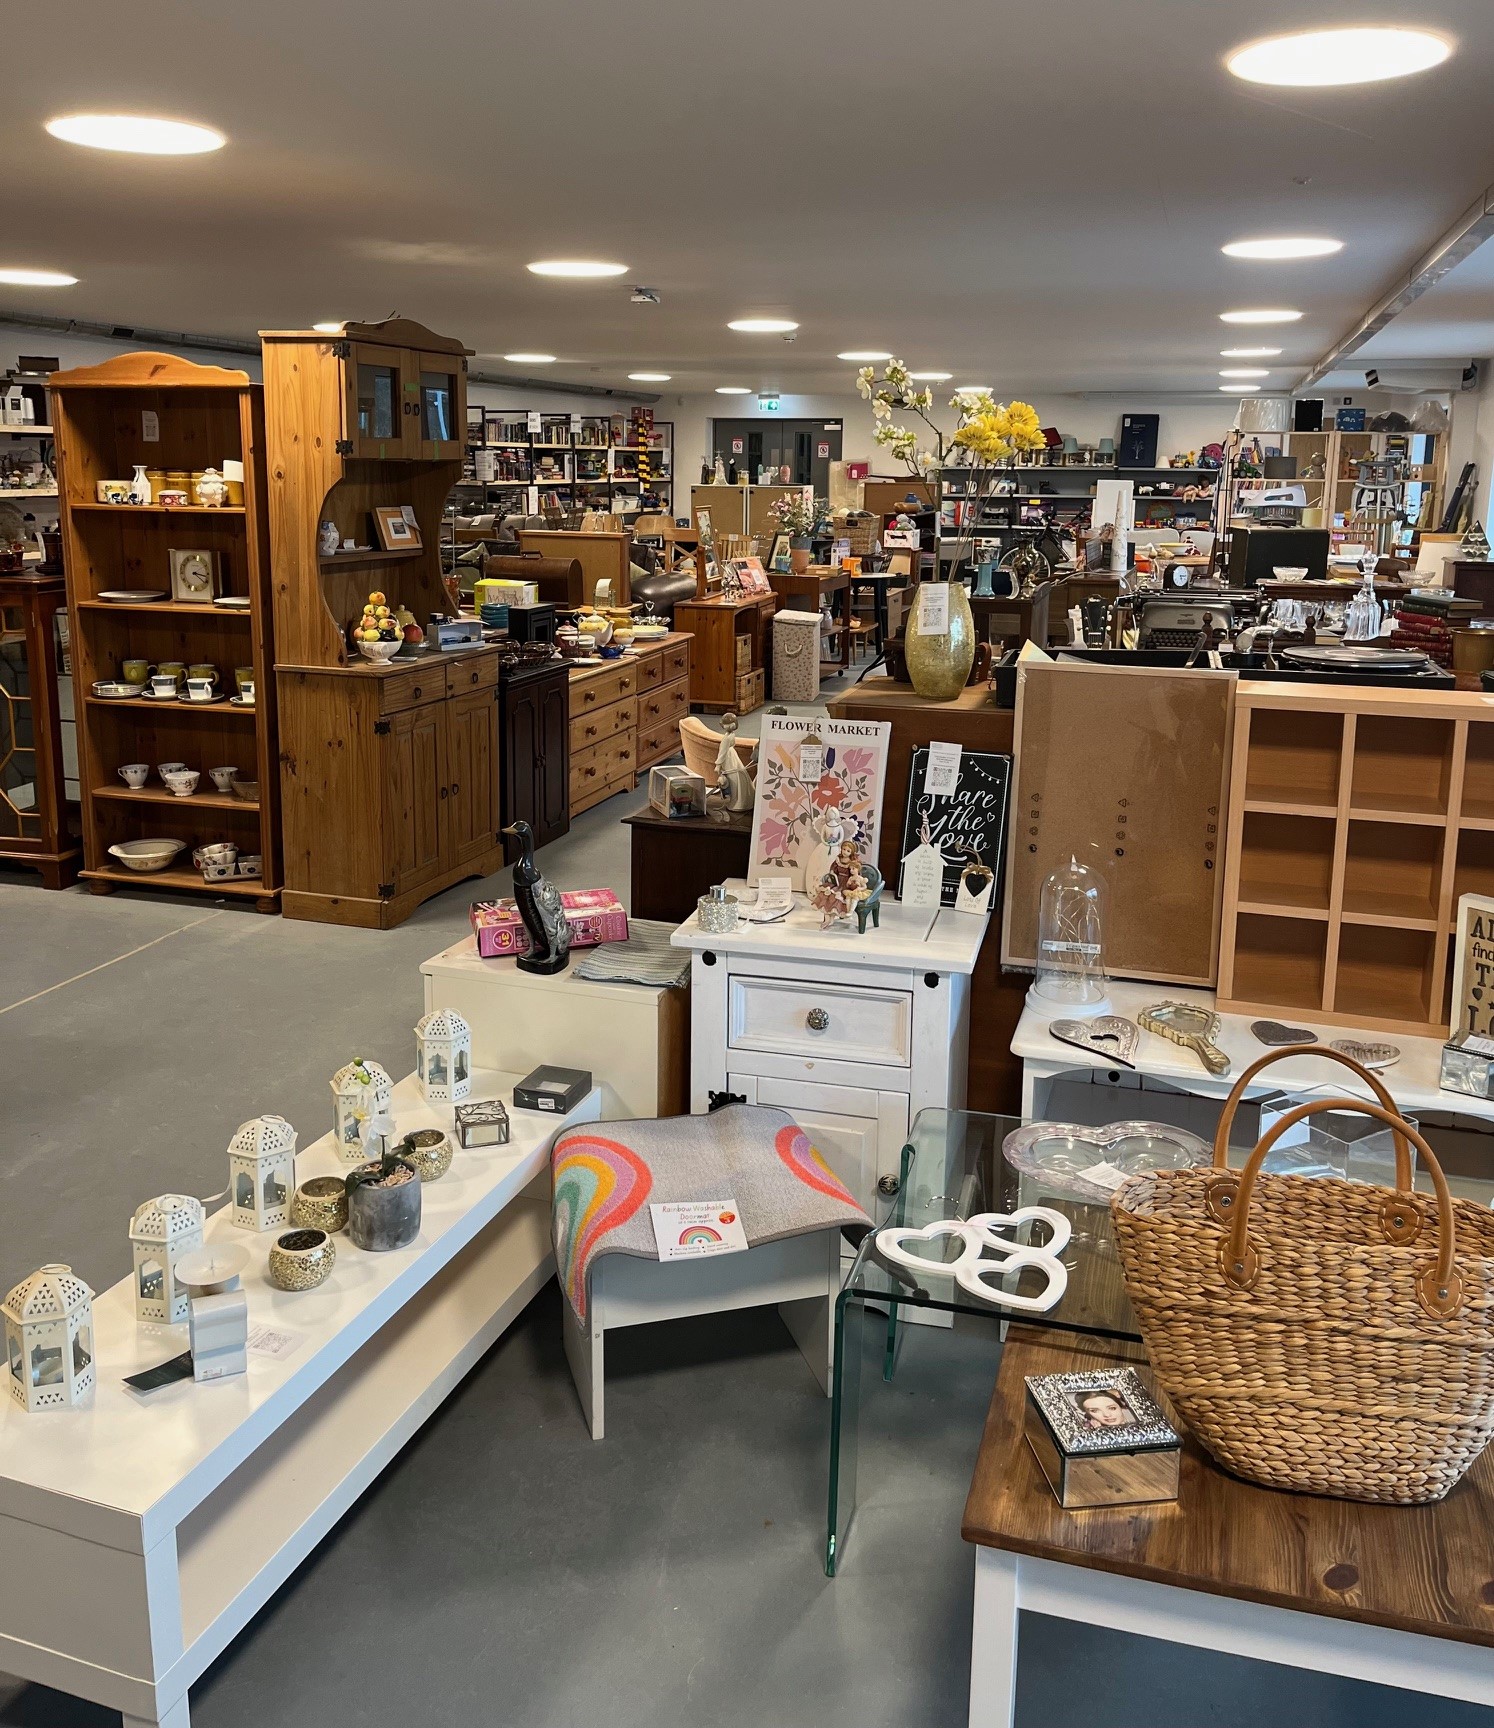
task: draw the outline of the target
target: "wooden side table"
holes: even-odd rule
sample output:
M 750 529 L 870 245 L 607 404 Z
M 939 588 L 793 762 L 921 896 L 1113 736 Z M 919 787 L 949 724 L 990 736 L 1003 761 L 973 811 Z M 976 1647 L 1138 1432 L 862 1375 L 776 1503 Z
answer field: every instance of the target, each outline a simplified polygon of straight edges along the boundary
M 1010 1728 L 1014 1723 L 1019 1614 L 1022 1609 L 1162 1640 L 1488 1705 L 1494 1704 L 1494 1607 L 1487 1599 L 1488 1556 L 1494 1544 L 1494 1459 L 1485 1453 L 1445 1502 L 1420 1508 L 1370 1505 L 1269 1490 L 1230 1477 L 1187 1438 L 1177 1502 L 1066 1512 L 1054 1498 L 1023 1435 L 1024 1376 L 1114 1367 L 1123 1346 L 1038 1344 L 1031 1329 L 1013 1328 L 1005 1346 L 961 1531 L 976 1548 L 969 1728 Z
M 65 578 L 20 573 L 0 576 L 0 858 L 37 868 L 47 889 L 62 889 L 76 881 L 82 858 L 81 842 L 68 832 L 57 680 L 58 671 L 56 615 L 66 608 Z
M 675 630 L 694 635 L 690 672 L 689 697 L 691 705 L 714 713 L 749 712 L 764 702 L 771 659 L 771 620 L 778 607 L 778 597 L 771 592 L 732 600 L 719 596 L 677 602 L 674 609 Z M 738 639 L 745 639 L 746 648 L 738 650 Z
M 839 610 L 838 633 L 840 649 L 838 657 L 826 657 L 822 648 L 820 671 L 822 678 L 844 671 L 850 664 L 851 636 L 850 580 L 846 573 L 830 566 L 813 566 L 805 573 L 769 571 L 769 579 L 781 609 L 802 611 L 821 612 L 827 600 L 832 614 Z
M 648 807 L 622 820 L 631 830 L 631 887 L 630 912 L 633 917 L 681 922 L 695 915 L 698 900 L 713 886 L 730 878 L 745 878 L 749 863 L 752 811 L 732 812 L 714 809 L 701 818 L 669 818 Z

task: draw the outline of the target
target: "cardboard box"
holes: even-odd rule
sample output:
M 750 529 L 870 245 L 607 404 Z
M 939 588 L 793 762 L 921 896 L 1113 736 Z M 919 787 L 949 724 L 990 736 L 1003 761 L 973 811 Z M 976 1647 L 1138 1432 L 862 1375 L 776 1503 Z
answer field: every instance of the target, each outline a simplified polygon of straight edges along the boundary
M 562 904 L 571 933 L 573 947 L 594 946 L 604 942 L 625 940 L 628 935 L 627 913 L 612 889 L 562 892 Z M 531 944 L 514 899 L 474 902 L 468 911 L 480 955 L 486 959 L 528 954 Z

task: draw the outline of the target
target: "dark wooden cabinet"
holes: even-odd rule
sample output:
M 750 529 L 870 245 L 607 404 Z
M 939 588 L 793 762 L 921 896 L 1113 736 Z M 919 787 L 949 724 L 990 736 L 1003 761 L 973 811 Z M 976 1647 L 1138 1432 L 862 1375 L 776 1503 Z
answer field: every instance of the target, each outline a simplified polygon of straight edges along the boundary
M 499 689 L 499 744 L 501 764 L 501 827 L 522 820 L 531 826 L 537 848 L 567 833 L 569 826 L 569 670 L 562 661 L 531 666 L 519 666 L 503 672 Z

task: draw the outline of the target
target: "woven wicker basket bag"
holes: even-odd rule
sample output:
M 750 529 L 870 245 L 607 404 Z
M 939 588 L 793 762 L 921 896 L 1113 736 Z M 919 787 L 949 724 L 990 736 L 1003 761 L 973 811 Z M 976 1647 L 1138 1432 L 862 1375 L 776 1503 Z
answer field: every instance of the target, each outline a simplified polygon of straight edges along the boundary
M 1245 1070 L 1222 1108 L 1211 1169 L 1133 1175 L 1112 1199 L 1113 1230 L 1127 1286 L 1158 1380 L 1206 1449 L 1231 1472 L 1265 1485 L 1351 1499 L 1414 1504 L 1440 1500 L 1461 1477 L 1494 1434 L 1494 1213 L 1450 1195 L 1438 1161 L 1420 1134 L 1400 1117 L 1380 1080 L 1344 1057 L 1382 1102 L 1321 1098 L 1288 1111 L 1267 1133 L 1238 1174 L 1225 1167 L 1229 1130 L 1239 1100 L 1260 1068 L 1294 1052 L 1275 1052 Z M 1396 1190 L 1329 1178 L 1261 1175 L 1261 1164 L 1283 1133 L 1306 1117 L 1330 1110 L 1366 1113 L 1395 1129 Z M 1435 1196 L 1414 1193 L 1409 1141 L 1415 1144 Z

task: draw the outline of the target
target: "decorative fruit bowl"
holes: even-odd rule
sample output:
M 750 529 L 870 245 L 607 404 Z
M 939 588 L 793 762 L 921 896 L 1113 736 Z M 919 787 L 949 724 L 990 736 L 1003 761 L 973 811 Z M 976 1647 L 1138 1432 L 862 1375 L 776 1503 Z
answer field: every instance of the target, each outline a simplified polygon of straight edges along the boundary
M 378 640 L 373 642 L 359 641 L 358 647 L 360 654 L 365 658 L 378 664 L 386 664 L 395 657 L 403 644 L 400 640 Z
M 156 872 L 168 868 L 185 846 L 185 842 L 175 839 L 154 838 L 142 839 L 111 845 L 107 850 L 128 869 L 142 873 Z

